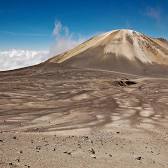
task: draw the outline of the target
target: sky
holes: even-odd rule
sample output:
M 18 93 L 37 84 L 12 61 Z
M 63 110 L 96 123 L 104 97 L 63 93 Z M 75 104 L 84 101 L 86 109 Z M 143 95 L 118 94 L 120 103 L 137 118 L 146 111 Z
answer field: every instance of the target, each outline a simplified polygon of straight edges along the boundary
M 48 51 L 52 55 L 60 53 L 75 46 L 93 36 L 100 33 L 117 29 L 132 29 L 154 37 L 163 37 L 168 39 L 168 11 L 167 13 L 168 5 L 168 0 L 93 0 L 23 0 L 0 0 L 0 51 L 8 52 L 9 62 L 11 53 L 17 54 L 16 50 L 19 50 L 19 53 L 24 53 L 30 51 L 30 54 L 36 51 L 39 56 L 39 51 L 45 52 Z M 4 54 L 0 53 L 0 63 L 3 62 Z M 18 56 L 22 58 L 22 54 Z

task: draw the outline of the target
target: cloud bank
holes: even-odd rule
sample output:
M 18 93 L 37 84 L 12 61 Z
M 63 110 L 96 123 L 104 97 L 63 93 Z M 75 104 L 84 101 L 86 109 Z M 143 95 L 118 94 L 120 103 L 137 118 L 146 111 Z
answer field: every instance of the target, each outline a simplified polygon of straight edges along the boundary
M 60 21 L 56 22 L 52 34 L 54 36 L 54 40 L 53 44 L 48 51 L 41 51 L 13 49 L 2 51 L 0 49 L 0 71 L 3 71 L 16 69 L 29 66 L 35 65 L 45 61 L 53 56 L 55 56 L 68 50 L 71 49 L 84 41 L 85 39 L 80 37 L 75 34 L 70 32 L 68 27 L 64 26 Z
M 48 51 L 40 51 L 26 50 L 22 50 L 10 49 L 12 50 L 0 51 L 0 71 L 3 71 L 16 69 L 29 66 L 35 65 L 40 63 L 48 59 Z

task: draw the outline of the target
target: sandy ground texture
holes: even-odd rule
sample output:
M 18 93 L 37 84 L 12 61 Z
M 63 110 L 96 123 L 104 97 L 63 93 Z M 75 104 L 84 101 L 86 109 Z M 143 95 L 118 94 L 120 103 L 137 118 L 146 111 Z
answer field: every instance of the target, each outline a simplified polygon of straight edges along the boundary
M 50 63 L 15 71 L 0 73 L 0 168 L 14 167 L 41 168 L 100 168 L 110 168 L 114 167 L 121 168 L 168 168 L 168 80 L 165 78 L 145 77 L 106 71 L 86 69 L 66 68 Z

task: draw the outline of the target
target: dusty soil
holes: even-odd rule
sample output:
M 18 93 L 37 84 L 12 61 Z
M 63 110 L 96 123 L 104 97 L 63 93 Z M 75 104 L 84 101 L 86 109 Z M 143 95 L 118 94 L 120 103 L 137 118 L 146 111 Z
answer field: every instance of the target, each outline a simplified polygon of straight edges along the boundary
M 20 70 L 0 73 L 0 167 L 29 167 L 38 168 L 44 167 L 73 168 L 78 167 L 85 168 L 98 167 L 137 168 L 145 167 L 160 168 L 168 168 L 168 80 L 165 78 L 154 78 L 124 74 L 115 72 L 87 69 L 67 68 L 48 63 Z

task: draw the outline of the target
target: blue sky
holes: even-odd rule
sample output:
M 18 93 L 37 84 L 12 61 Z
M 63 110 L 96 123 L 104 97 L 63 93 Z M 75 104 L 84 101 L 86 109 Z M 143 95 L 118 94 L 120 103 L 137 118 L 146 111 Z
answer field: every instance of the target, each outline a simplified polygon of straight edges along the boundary
M 0 49 L 8 49 L 13 48 L 24 49 L 45 50 L 49 48 L 53 43 L 55 39 L 52 32 L 53 32 L 55 22 L 59 21 L 68 28 L 71 33 L 70 34 L 74 40 L 80 38 L 86 39 L 91 36 L 98 33 L 108 31 L 115 29 L 126 28 L 133 29 L 142 32 L 151 36 L 168 38 L 168 11 L 167 13 L 168 5 L 168 0 L 115 0 L 117 1 L 109 0 L 66 0 L 61 0 L 0 0 Z

